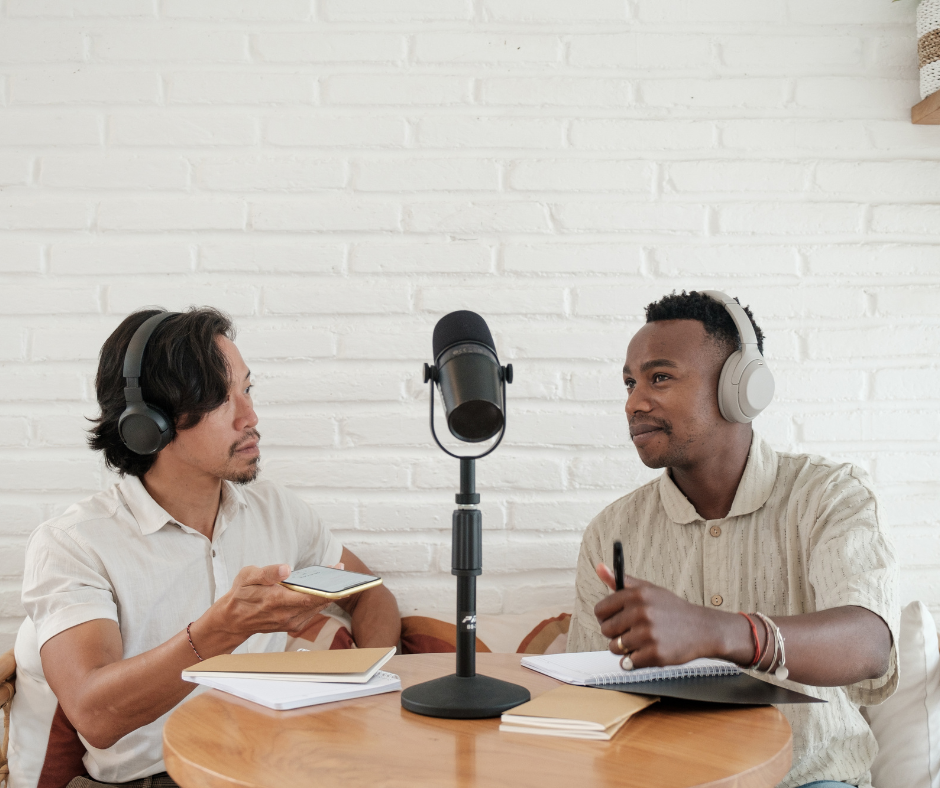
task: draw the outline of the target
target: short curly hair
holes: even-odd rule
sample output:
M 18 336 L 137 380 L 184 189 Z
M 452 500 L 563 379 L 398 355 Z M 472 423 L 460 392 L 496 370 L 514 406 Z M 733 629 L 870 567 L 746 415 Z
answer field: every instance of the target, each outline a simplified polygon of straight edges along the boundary
M 220 335 L 234 341 L 235 332 L 231 319 L 225 314 L 211 307 L 192 307 L 187 311 L 171 316 L 159 324 L 147 343 L 142 362 L 140 384 L 146 401 L 162 410 L 168 417 L 174 430 L 192 428 L 207 414 L 225 402 L 228 396 L 230 372 L 228 363 L 216 340 Z M 142 324 L 162 310 L 148 309 L 133 313 L 122 321 L 101 347 L 95 385 L 100 414 L 88 432 L 88 446 L 94 450 L 103 452 L 107 466 L 121 475 L 144 476 L 155 463 L 157 455 L 138 455 L 125 446 L 118 431 L 118 422 L 126 407 L 123 371 L 124 358 L 132 337 Z
M 741 349 L 741 341 L 736 325 L 724 305 L 702 292 L 692 291 L 687 293 L 683 290 L 681 294 L 672 293 L 648 305 L 645 310 L 647 323 L 669 320 L 696 320 L 702 323 L 706 332 L 731 353 Z M 754 318 L 748 306 L 743 307 L 755 331 L 759 351 L 763 354 L 763 343 L 764 335 Z

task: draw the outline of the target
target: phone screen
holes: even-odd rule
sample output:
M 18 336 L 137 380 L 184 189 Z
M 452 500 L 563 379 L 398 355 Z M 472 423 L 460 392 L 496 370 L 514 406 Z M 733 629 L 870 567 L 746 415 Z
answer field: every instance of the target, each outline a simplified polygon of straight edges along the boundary
M 282 582 L 305 587 L 328 593 L 340 593 L 349 589 L 374 581 L 377 577 L 370 575 L 335 569 L 331 567 L 319 566 L 313 566 L 303 569 L 294 571 Z

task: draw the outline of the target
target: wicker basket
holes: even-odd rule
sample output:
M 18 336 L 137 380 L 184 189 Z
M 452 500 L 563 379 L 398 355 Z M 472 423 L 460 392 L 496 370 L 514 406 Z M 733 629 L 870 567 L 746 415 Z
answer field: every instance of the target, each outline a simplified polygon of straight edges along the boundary
M 918 51 L 920 71 L 920 89 L 922 99 L 940 90 L 940 0 L 921 0 L 917 10 Z

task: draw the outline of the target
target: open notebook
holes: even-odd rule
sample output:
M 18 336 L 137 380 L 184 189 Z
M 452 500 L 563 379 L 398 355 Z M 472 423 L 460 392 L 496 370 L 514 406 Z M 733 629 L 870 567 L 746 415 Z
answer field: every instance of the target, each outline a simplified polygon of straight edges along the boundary
M 704 702 L 755 705 L 826 702 L 820 699 L 744 672 L 735 664 L 721 660 L 699 659 L 679 665 L 625 671 L 619 666 L 620 657 L 608 651 L 522 657 L 522 665 L 572 685 L 603 687 L 627 693 Z
M 628 671 L 620 667 L 620 657 L 608 651 L 545 655 L 523 657 L 521 662 L 523 666 L 567 683 L 582 686 L 599 686 L 643 682 L 656 680 L 708 676 L 738 675 L 741 671 L 737 665 L 722 660 L 708 659 L 698 659 L 680 665 L 648 668 L 640 668 Z

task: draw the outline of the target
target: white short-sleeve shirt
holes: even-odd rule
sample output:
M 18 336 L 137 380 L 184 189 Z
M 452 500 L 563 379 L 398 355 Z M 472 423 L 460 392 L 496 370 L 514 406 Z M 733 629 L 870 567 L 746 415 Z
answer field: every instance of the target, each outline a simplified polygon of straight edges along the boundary
M 82 501 L 35 529 L 28 542 L 22 601 L 35 627 L 39 646 L 68 628 L 96 619 L 111 619 L 120 626 L 125 658 L 136 656 L 167 641 L 204 613 L 221 596 L 229 591 L 236 574 L 244 567 L 285 563 L 295 568 L 339 563 L 343 546 L 304 501 L 272 482 L 261 481 L 242 487 L 225 481 L 212 539 L 176 521 L 150 497 L 139 478 L 128 476 L 111 488 Z M 85 765 L 91 777 L 102 782 L 125 782 L 163 771 L 162 744 L 163 717 L 128 734 L 111 747 L 103 750 L 86 745 Z M 237 653 L 280 651 L 286 646 L 286 633 L 254 635 L 237 648 Z M 41 665 L 37 652 L 33 668 Z
M 759 611 L 771 617 L 789 616 L 849 605 L 870 609 L 886 622 L 896 645 L 899 630 L 898 565 L 895 551 L 877 516 L 876 500 L 867 473 L 853 465 L 832 462 L 813 455 L 777 453 L 755 433 L 746 466 L 728 516 L 715 520 L 703 520 L 667 472 L 607 507 L 589 525 L 582 542 L 576 574 L 576 601 L 568 641 L 568 651 L 603 650 L 609 646 L 593 613 L 594 605 L 610 592 L 594 571 L 600 560 L 612 566 L 613 540 L 623 542 L 625 573 L 669 589 L 686 601 L 730 612 Z M 778 707 L 791 723 L 793 734 L 793 766 L 780 787 L 788 788 L 820 780 L 846 781 L 864 788 L 871 788 L 869 768 L 878 749 L 874 736 L 859 711 L 859 705 L 876 705 L 892 694 L 898 683 L 897 652 L 893 644 L 888 672 L 881 678 L 842 687 L 807 687 L 760 673 L 761 677 L 827 700 L 827 704 L 791 704 Z

